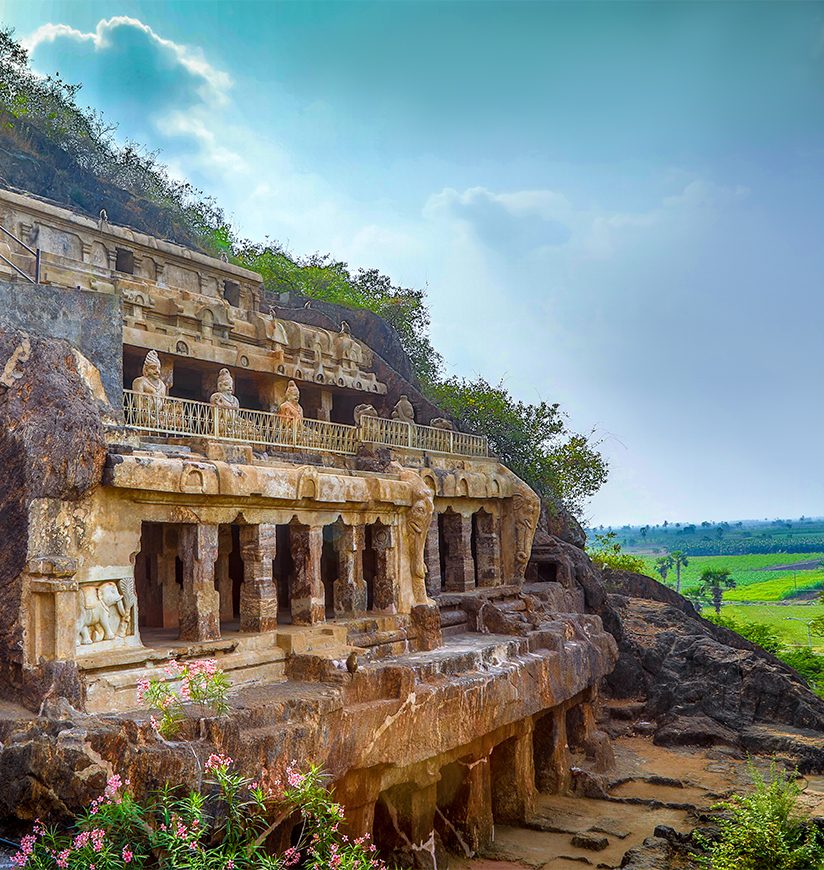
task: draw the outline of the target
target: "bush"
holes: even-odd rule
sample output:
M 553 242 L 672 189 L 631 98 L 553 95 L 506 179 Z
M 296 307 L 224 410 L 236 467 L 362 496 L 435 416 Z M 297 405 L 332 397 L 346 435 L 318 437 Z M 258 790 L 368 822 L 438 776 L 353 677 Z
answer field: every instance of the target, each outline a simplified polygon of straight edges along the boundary
M 596 547 L 586 549 L 587 553 L 594 564 L 600 568 L 607 568 L 641 574 L 647 574 L 647 569 L 643 558 L 622 551 L 621 545 L 616 539 L 616 533 L 612 532 L 595 535 Z
M 718 822 L 720 836 L 713 841 L 698 833 L 693 833 L 693 840 L 704 853 L 692 855 L 699 866 L 716 870 L 821 870 L 824 866 L 824 841 L 815 827 L 803 818 L 797 805 L 801 790 L 795 778 L 772 766 L 766 778 L 750 763 L 749 768 L 754 788 L 746 796 L 735 795 L 712 808 L 723 813 Z
M 313 765 L 304 774 L 289 766 L 286 783 L 275 791 L 264 785 L 263 779 L 252 781 L 233 770 L 233 759 L 214 753 L 205 764 L 205 789 L 187 793 L 167 785 L 145 807 L 139 804 L 119 776 L 111 777 L 102 796 L 77 818 L 73 831 L 61 831 L 36 823 L 33 832 L 22 839 L 18 853 L 12 857 L 13 866 L 42 870 L 224 870 L 281 870 L 299 865 L 305 869 L 386 870 L 368 836 L 352 840 L 338 830 L 344 814 L 325 786 L 322 771 Z M 263 846 L 268 834 L 297 812 L 303 822 L 297 843 L 281 855 L 270 855 Z M 274 813 L 274 822 L 266 824 Z
M 713 614 L 706 617 L 708 621 L 731 630 L 776 656 L 784 648 L 778 632 L 770 626 L 747 621 L 741 622 L 731 617 Z
M 151 717 L 152 726 L 162 737 L 169 738 L 176 734 L 185 716 L 184 707 L 185 703 L 195 703 L 207 708 L 216 715 L 225 715 L 228 711 L 228 696 L 231 685 L 229 679 L 222 670 L 218 668 L 215 660 L 194 661 L 181 664 L 171 659 L 164 669 L 167 680 L 157 678 L 141 680 L 138 684 L 138 699 L 160 714 L 160 718 Z

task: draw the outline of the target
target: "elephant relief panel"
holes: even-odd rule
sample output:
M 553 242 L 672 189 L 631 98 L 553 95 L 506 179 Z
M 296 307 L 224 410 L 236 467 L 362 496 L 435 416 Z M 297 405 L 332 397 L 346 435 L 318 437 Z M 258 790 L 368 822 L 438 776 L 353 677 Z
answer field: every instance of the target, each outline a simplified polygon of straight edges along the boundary
M 134 617 L 135 597 L 130 582 L 126 579 L 109 580 L 94 584 L 83 584 L 78 591 L 79 603 L 77 626 L 77 640 L 79 645 L 87 645 L 134 636 Z

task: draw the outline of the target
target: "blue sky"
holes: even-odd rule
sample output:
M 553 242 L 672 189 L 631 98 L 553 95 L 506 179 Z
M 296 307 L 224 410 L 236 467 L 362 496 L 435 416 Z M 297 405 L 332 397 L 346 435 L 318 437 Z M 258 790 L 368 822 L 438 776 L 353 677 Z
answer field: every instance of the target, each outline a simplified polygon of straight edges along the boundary
M 331 252 L 355 265 L 377 266 L 405 285 L 428 288 L 434 339 L 453 373 L 504 381 L 520 399 L 560 401 L 578 429 L 596 428 L 612 466 L 611 479 L 587 511 L 596 524 L 823 514 L 824 327 L 824 3 L 384 3 L 0 2 L 0 18 L 28 42 L 36 69 L 84 82 L 81 98 L 119 123 L 119 134 L 157 147 L 172 168 L 220 200 L 244 236 L 277 238 L 296 253 Z

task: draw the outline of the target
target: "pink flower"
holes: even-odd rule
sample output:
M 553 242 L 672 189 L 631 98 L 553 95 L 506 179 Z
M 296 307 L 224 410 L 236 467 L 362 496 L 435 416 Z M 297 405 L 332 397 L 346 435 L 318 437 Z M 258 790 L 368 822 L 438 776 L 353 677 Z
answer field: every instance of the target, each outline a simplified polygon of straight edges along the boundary
M 227 768 L 233 763 L 233 759 L 231 757 L 216 753 L 214 753 L 209 756 L 205 766 L 207 770 L 214 770 L 222 768 Z
M 128 846 L 124 846 L 122 850 L 122 858 L 123 862 L 127 864 L 131 862 L 133 858 L 133 853 Z
M 137 694 L 139 702 L 143 703 L 146 695 L 150 689 L 150 681 L 147 679 L 140 679 L 137 684 Z

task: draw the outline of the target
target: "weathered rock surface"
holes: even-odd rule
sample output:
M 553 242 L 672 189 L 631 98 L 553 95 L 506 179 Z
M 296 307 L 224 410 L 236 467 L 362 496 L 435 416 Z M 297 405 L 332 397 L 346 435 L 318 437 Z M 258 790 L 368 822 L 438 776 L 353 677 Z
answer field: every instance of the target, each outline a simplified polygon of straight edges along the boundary
M 613 612 L 604 624 L 612 624 L 615 616 L 621 623 L 619 662 L 605 684 L 613 697 L 646 699 L 644 717 L 655 722 L 655 741 L 664 744 L 701 744 L 722 743 L 746 747 L 751 751 L 786 751 L 798 757 L 808 769 L 824 767 L 824 742 L 819 738 L 824 729 L 824 701 L 816 697 L 798 675 L 772 655 L 733 632 L 703 620 L 683 597 L 648 577 L 622 572 L 606 571 L 605 584 L 613 593 L 602 607 Z
M 46 512 L 51 500 L 73 500 L 81 497 L 100 482 L 106 455 L 101 409 L 103 397 L 94 367 L 65 341 L 45 338 L 20 330 L 0 329 L 0 466 L 4 485 L 0 489 L 0 600 L 0 649 L 16 650 L 24 643 L 25 617 L 22 577 L 26 564 L 29 512 L 36 501 Z M 41 667 L 42 697 L 51 685 L 55 695 L 72 698 L 79 692 L 75 666 L 55 663 Z M 5 696 L 20 697 L 20 662 L 13 652 L 0 660 L 0 680 Z M 48 540 L 37 542 L 36 552 L 46 558 L 60 551 Z M 40 573 L 61 572 L 61 566 L 29 566 Z

